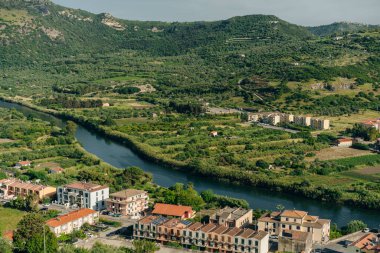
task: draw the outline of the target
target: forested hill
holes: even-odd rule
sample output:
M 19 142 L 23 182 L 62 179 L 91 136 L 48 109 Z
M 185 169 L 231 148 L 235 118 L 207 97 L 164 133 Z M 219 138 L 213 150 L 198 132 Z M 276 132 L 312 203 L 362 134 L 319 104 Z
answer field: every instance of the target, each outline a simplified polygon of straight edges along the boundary
M 305 28 L 287 23 L 274 16 L 256 15 L 232 18 L 227 20 L 212 22 L 170 23 L 160 22 L 149 22 L 129 21 L 117 19 L 108 14 L 95 15 L 84 11 L 70 9 L 56 5 L 47 0 L 0 0 L 0 42 L 3 46 L 0 55 L 2 65 L 12 65 L 29 64 L 42 61 L 48 61 L 52 58 L 65 57 L 81 54 L 102 53 L 124 49 L 143 50 L 155 55 L 180 55 L 199 48 L 225 48 L 231 44 L 252 43 L 259 41 L 263 43 L 270 43 L 283 42 L 287 40 L 304 40 L 314 36 Z
M 332 24 L 313 27 L 308 27 L 308 30 L 314 34 L 318 36 L 342 35 L 344 34 L 351 33 L 356 33 L 361 31 L 365 32 L 366 31 L 370 31 L 374 30 L 379 29 L 380 26 L 376 25 L 369 25 L 357 23 L 347 22 L 337 22 Z

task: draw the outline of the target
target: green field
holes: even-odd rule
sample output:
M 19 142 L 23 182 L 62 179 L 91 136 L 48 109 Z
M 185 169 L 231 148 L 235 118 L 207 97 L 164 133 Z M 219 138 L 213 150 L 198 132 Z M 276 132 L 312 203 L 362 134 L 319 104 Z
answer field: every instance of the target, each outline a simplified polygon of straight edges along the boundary
M 15 229 L 18 223 L 22 218 L 25 214 L 26 213 L 15 209 L 5 208 L 0 206 L 0 235 L 4 232 L 8 231 L 13 230 Z

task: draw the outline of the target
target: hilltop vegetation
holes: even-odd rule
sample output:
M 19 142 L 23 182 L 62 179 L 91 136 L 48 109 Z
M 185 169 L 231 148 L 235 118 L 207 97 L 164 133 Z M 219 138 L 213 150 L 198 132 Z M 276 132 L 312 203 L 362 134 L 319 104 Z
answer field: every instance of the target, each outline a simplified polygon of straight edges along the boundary
M 71 119 L 131 144 L 141 153 L 152 159 L 196 173 L 235 183 L 264 187 L 274 190 L 294 192 L 307 197 L 342 202 L 373 208 L 380 208 L 377 176 L 353 177 L 351 171 L 356 166 L 374 165 L 380 162 L 377 155 L 369 155 L 355 163 L 350 160 L 321 162 L 317 159 L 307 159 L 315 156 L 317 152 L 326 148 L 348 127 L 352 127 L 359 115 L 378 115 L 380 100 L 380 46 L 379 28 L 374 26 L 369 29 L 358 29 L 335 24 L 327 27 L 307 28 L 291 24 L 274 16 L 253 15 L 212 22 L 171 23 L 130 21 L 117 19 L 108 14 L 97 15 L 56 5 L 48 1 L 0 1 L 0 24 L 2 49 L 0 53 L 0 95 Z M 317 137 L 306 128 L 296 135 L 243 124 L 238 114 L 228 115 L 206 115 L 204 105 L 217 108 L 242 108 L 252 111 L 280 111 L 334 118 L 339 124 L 333 125 L 330 134 Z M 112 184 L 99 174 L 90 177 Z M 215 129 L 220 135 L 216 138 L 210 138 L 209 133 Z

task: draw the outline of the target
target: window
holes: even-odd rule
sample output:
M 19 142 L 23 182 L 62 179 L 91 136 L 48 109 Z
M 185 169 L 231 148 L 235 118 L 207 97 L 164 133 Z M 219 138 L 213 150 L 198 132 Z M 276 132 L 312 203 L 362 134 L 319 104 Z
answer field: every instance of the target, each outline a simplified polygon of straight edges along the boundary
M 289 221 L 289 218 L 286 218 L 286 221 Z
M 235 242 L 237 245 L 238 241 L 238 238 L 235 238 Z
M 255 241 L 255 246 L 258 246 L 258 241 Z
M 245 240 L 243 239 L 241 239 L 241 244 L 245 244 Z
M 282 227 L 283 228 L 287 227 L 283 224 Z
M 297 230 L 300 230 L 300 226 L 297 226 Z
M 186 234 L 186 231 L 183 231 L 183 235 L 186 236 L 187 232 Z

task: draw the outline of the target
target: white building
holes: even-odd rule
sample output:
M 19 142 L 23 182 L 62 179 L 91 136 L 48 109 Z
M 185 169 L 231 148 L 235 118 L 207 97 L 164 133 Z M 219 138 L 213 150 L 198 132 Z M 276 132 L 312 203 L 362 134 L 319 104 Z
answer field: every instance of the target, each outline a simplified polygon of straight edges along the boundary
M 102 210 L 106 208 L 105 200 L 109 198 L 109 187 L 107 186 L 98 185 L 90 183 L 76 182 L 68 185 L 57 187 L 57 196 L 58 204 L 65 205 L 69 207 L 88 208 L 95 210 Z
M 58 236 L 71 233 L 76 230 L 79 230 L 83 225 L 83 224 L 87 223 L 91 225 L 95 223 L 98 220 L 99 216 L 98 212 L 90 209 L 85 208 L 83 209 L 77 210 L 64 215 L 59 216 L 51 219 L 46 222 L 46 224 L 55 235 Z
M 119 214 L 126 216 L 137 217 L 144 213 L 144 211 L 148 209 L 148 203 L 149 197 L 146 191 L 132 189 L 129 189 L 111 194 L 109 199 L 106 200 L 107 210 L 114 213 Z

